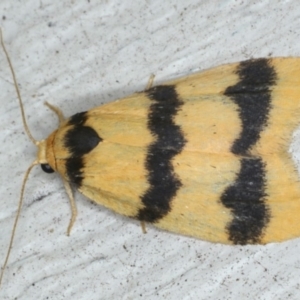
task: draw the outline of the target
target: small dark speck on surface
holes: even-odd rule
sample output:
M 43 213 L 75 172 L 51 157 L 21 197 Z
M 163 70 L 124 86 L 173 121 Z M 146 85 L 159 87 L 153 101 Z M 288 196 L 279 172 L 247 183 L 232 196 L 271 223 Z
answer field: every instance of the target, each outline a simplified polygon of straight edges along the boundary
M 42 200 L 46 197 L 54 193 L 51 192 L 46 194 L 41 195 L 34 199 L 32 203 L 34 203 Z

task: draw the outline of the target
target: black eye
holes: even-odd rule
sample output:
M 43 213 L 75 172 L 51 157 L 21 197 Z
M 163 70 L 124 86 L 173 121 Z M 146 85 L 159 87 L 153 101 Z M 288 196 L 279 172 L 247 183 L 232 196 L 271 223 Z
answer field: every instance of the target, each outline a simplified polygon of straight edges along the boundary
M 41 167 L 44 172 L 49 173 L 53 173 L 54 171 L 50 166 L 49 164 L 41 164 Z

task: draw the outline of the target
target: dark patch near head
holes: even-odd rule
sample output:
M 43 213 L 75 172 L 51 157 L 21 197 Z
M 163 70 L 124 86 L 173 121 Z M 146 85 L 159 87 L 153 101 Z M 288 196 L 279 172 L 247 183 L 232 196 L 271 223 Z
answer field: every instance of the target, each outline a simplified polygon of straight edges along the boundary
M 100 141 L 102 140 L 98 135 L 96 131 L 92 128 L 87 126 L 77 126 L 79 125 L 75 126 L 67 132 L 64 138 L 65 146 L 66 146 L 73 157 L 78 157 L 88 153 L 97 146 Z
M 251 159 L 241 159 L 241 166 L 240 171 L 235 182 L 225 190 L 221 197 L 221 201 L 226 208 L 230 209 L 233 215 L 233 219 L 227 227 L 229 236 L 229 240 L 236 244 L 244 245 L 250 243 L 259 243 L 263 231 L 270 219 L 270 213 L 268 208 L 264 201 L 267 196 L 265 192 L 266 179 L 265 178 L 265 166 L 261 158 Z
M 54 173 L 55 172 L 51 167 L 49 164 L 41 164 L 41 167 L 44 172 L 49 173 Z
M 235 140 L 231 150 L 234 154 L 242 155 L 246 155 L 248 150 L 259 140 L 261 132 L 267 124 L 269 112 L 271 105 L 271 87 L 276 84 L 277 75 L 274 68 L 270 64 L 269 59 L 262 59 L 250 60 L 241 62 L 236 72 L 238 75 L 240 80 L 236 85 L 228 87 L 224 93 L 227 96 L 238 105 L 240 118 L 242 122 L 242 129 L 239 138 Z
M 70 158 L 67 159 L 66 164 L 66 169 L 69 179 L 73 183 L 79 188 L 83 179 L 83 175 L 82 170 L 84 167 L 84 162 L 83 157 L 97 146 L 102 140 L 97 133 L 92 127 L 88 126 L 83 126 L 87 119 L 87 115 L 85 111 L 74 115 L 69 119 L 68 124 L 74 126 L 69 130 L 68 130 L 64 138 L 64 144 L 70 153 Z
M 136 217 L 139 220 L 153 223 L 158 221 L 170 212 L 171 208 L 171 202 L 181 185 L 181 183 L 175 173 L 171 162 L 172 158 L 181 152 L 186 142 L 179 126 L 174 124 L 174 118 L 183 103 L 179 98 L 174 86 L 158 86 L 150 89 L 146 92 L 148 96 L 153 102 L 150 108 L 148 116 L 148 128 L 157 139 L 149 146 L 145 166 L 148 173 L 148 178 L 149 188 L 141 198 L 144 206 L 138 213 Z

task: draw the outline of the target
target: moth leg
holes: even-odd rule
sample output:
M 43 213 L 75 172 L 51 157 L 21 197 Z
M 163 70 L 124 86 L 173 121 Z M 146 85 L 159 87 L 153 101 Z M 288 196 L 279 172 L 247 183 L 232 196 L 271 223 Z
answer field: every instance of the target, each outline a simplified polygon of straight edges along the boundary
M 145 235 L 147 232 L 146 227 L 146 223 L 143 221 L 140 222 L 142 229 L 142 231 Z
M 77 214 L 77 209 L 73 194 L 70 184 L 65 180 L 63 180 L 64 186 L 70 201 L 71 209 L 71 218 L 68 227 L 67 231 L 67 235 L 69 236 L 72 228 L 76 220 Z
M 153 85 L 154 80 L 155 76 L 154 74 L 151 74 L 149 78 L 148 82 L 145 89 L 146 90 L 150 89 Z
M 58 107 L 54 106 L 47 102 L 45 102 L 45 105 L 54 112 L 55 112 L 58 117 L 59 121 L 60 126 L 61 125 L 65 119 L 65 118 L 62 112 Z

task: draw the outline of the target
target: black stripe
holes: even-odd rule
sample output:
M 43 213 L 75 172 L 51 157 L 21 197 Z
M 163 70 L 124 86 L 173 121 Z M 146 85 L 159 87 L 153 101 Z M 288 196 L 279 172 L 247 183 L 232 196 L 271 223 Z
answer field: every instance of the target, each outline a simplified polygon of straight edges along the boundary
M 92 128 L 88 126 L 76 125 L 78 126 L 75 126 L 67 132 L 64 138 L 64 143 L 65 147 L 67 147 L 73 158 L 74 157 L 82 157 L 83 155 L 88 153 L 97 146 L 101 139 L 98 135 L 96 131 Z
M 150 186 L 146 192 L 141 198 L 144 208 L 140 209 L 136 217 L 139 220 L 153 223 L 158 221 L 170 212 L 171 208 L 171 202 L 178 190 L 181 186 L 181 182 L 174 172 L 171 160 L 181 152 L 186 142 L 180 127 L 174 123 L 174 118 L 183 103 L 179 98 L 174 86 L 158 86 L 148 90 L 146 93 L 153 103 L 150 107 L 148 118 L 148 128 L 156 139 L 153 143 L 149 146 L 145 166 L 148 173 L 148 182 Z
M 83 126 L 87 119 L 87 112 L 84 112 L 73 115 L 68 121 L 68 125 L 74 125 L 71 129 L 67 131 L 64 137 L 64 146 L 69 150 L 70 156 L 66 161 L 66 171 L 68 175 L 70 181 L 78 187 L 80 187 L 82 183 L 83 177 L 82 169 L 84 168 L 84 163 L 83 159 L 84 155 L 88 153 L 97 146 L 100 141 L 102 140 L 94 129 L 88 126 Z
M 253 157 L 250 153 L 251 148 L 259 141 L 261 133 L 267 125 L 269 114 L 271 107 L 271 91 L 272 85 L 275 85 L 277 77 L 275 70 L 267 59 L 258 59 L 241 62 L 237 70 L 240 81 L 235 85 L 227 88 L 224 94 L 237 104 L 240 118 L 242 123 L 242 127 L 240 135 L 234 142 L 231 149 L 232 153 L 245 157 L 241 159 L 241 168 L 234 183 L 225 190 L 221 197 L 221 201 L 225 207 L 230 208 L 233 215 L 233 220 L 227 226 L 229 236 L 229 240 L 236 244 L 259 243 L 264 229 L 267 225 L 270 219 L 270 212 L 268 207 L 265 202 L 266 196 L 266 174 L 265 165 L 260 157 Z
M 85 112 L 77 113 L 69 118 L 68 125 L 82 125 L 86 122 L 87 118 L 87 111 L 83 111 Z
M 268 207 L 265 205 L 264 200 L 266 196 L 265 189 L 266 184 L 265 179 L 265 167 L 263 161 L 259 158 L 255 159 L 242 159 L 240 171 L 235 182 L 225 190 L 221 197 L 221 201 L 225 207 L 231 209 L 234 217 L 230 224 L 228 224 L 227 229 L 229 233 L 229 240 L 236 244 L 259 243 L 264 227 L 269 223 L 270 216 Z
M 82 157 L 71 157 L 66 160 L 66 171 L 68 175 L 70 182 L 76 185 L 77 189 L 78 188 L 81 186 L 83 178 L 83 174 L 82 170 L 84 167 L 84 165 Z
M 235 85 L 227 88 L 224 94 L 228 96 L 233 101 L 238 105 L 240 118 L 242 122 L 242 130 L 238 139 L 236 139 L 232 147 L 231 151 L 236 154 L 243 155 L 247 154 L 247 151 L 260 139 L 260 133 L 264 128 L 268 120 L 268 116 L 271 104 L 271 96 L 270 87 L 276 83 L 276 72 L 267 59 L 258 59 L 256 60 L 250 60 L 242 62 L 240 64 L 237 71 L 240 81 Z

